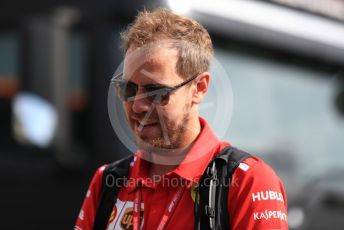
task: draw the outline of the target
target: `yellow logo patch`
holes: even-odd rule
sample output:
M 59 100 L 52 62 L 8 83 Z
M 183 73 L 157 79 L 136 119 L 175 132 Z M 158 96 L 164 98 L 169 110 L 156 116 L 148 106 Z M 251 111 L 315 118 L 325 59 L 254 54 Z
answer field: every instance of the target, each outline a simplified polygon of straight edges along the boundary
M 194 202 L 195 202 L 197 190 L 198 185 L 199 184 L 196 183 L 192 184 L 190 191 L 191 197 L 193 201 Z
M 121 229 L 126 230 L 132 230 L 133 228 L 133 208 L 131 207 L 126 209 L 120 223 L 121 225 Z M 141 210 L 140 215 L 140 222 L 142 225 L 143 215 L 143 210 Z

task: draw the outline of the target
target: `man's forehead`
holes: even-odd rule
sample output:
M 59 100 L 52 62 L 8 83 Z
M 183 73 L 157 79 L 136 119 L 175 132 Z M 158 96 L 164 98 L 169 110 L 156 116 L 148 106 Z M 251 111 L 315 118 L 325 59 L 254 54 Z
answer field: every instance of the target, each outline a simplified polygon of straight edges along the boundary
M 134 77 L 137 75 L 144 75 L 148 77 L 152 77 L 156 73 L 161 75 L 168 71 L 174 71 L 176 65 L 177 57 L 177 51 L 170 49 L 156 49 L 148 51 L 144 50 L 145 51 L 137 50 L 133 51 L 126 54 L 124 62 L 124 68 L 123 72 L 126 79 Z
M 149 61 L 142 63 L 141 66 L 133 68 L 133 69 L 129 67 L 124 69 L 124 78 L 128 80 L 132 79 L 132 80 L 137 77 L 144 78 L 153 79 L 151 80 L 156 81 L 159 75 L 160 77 L 163 72 L 164 72 L 164 66 L 160 63 Z
M 143 73 L 159 73 L 163 72 L 166 67 L 165 66 L 165 65 L 158 60 L 154 58 L 144 59 L 134 61 L 128 60 L 128 62 L 124 64 L 124 75 L 126 78 L 130 78 L 135 76 L 136 75 L 140 75 Z
M 169 58 L 173 57 L 177 57 L 178 52 L 177 49 L 166 46 L 151 46 L 149 47 L 144 47 L 132 49 L 129 49 L 125 55 L 124 60 L 125 64 L 127 62 L 130 64 L 139 64 L 142 62 L 151 62 L 149 63 L 161 62 L 161 58 L 162 59 L 169 57 Z

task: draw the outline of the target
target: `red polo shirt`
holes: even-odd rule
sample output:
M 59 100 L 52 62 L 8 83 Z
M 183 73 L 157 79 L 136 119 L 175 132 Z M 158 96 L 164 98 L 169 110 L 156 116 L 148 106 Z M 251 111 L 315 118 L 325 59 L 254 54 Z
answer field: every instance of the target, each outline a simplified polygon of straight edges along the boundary
M 129 180 L 127 186 L 122 186 L 108 224 L 107 229 L 133 229 L 133 209 L 136 191 L 140 188 L 141 194 L 141 229 L 157 229 L 166 210 L 171 204 L 180 185 L 187 185 L 168 220 L 165 229 L 194 229 L 194 186 L 199 180 L 210 161 L 221 149 L 229 144 L 218 139 L 204 120 L 200 118 L 202 130 L 200 134 L 183 161 L 176 169 L 164 175 L 159 182 L 153 182 L 148 176 L 148 171 L 151 163 L 141 158 L 139 150 L 136 154 L 129 170 Z M 233 174 L 232 181 L 228 195 L 228 205 L 232 229 L 242 230 L 251 229 L 287 229 L 287 201 L 282 182 L 272 169 L 259 158 L 253 157 L 245 160 Z M 96 172 L 91 182 L 75 226 L 76 230 L 87 230 L 92 228 L 99 199 L 102 180 L 102 174 L 105 166 L 101 166 Z

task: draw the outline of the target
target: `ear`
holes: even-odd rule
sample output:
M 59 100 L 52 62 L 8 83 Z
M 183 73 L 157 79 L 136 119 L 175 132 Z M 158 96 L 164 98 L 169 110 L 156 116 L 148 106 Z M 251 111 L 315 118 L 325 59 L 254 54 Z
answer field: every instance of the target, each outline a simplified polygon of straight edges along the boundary
M 194 88 L 192 98 L 192 102 L 195 104 L 200 104 L 205 96 L 209 86 L 210 80 L 210 74 L 209 72 L 205 72 L 201 74 L 200 74 L 197 79 L 196 84 Z

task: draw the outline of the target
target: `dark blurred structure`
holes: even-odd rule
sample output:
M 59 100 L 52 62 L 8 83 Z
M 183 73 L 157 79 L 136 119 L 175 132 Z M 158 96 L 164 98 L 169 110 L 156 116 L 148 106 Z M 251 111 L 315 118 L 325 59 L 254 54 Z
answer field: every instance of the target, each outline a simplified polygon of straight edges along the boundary
M 88 184 L 95 169 L 102 164 L 115 160 L 129 153 L 116 136 L 108 120 L 107 101 L 109 80 L 123 57 L 119 42 L 119 32 L 132 21 L 138 10 L 160 6 L 168 6 L 175 10 L 182 8 L 173 4 L 181 1 L 185 8 L 187 1 L 101 0 L 23 1 L 13 0 L 0 7 L 0 53 L 0 89 L 0 178 L 3 183 L 0 189 L 0 210 L 2 218 L 0 229 L 71 229 L 76 218 Z M 297 7 L 284 1 L 213 0 L 206 5 L 194 4 L 186 14 L 201 21 L 209 30 L 214 40 L 217 58 L 225 67 L 231 78 L 236 97 L 236 106 L 232 124 L 224 138 L 238 146 L 264 158 L 275 168 L 286 184 L 290 207 L 299 208 L 294 216 L 293 229 L 317 229 L 312 225 L 298 221 L 304 214 L 300 210 L 309 210 L 308 217 L 316 202 L 323 204 L 334 212 L 334 219 L 342 210 L 342 190 L 334 182 L 330 194 L 328 184 L 321 182 L 321 189 L 317 187 L 319 174 L 338 169 L 332 165 L 344 165 L 341 154 L 343 150 L 344 86 L 344 21 L 322 12 L 313 11 L 304 6 Z M 38 146 L 19 135 L 23 131 L 17 128 L 13 103 L 20 92 L 29 92 L 43 99 L 54 108 L 58 122 L 52 141 L 46 146 Z M 308 203 L 302 196 L 310 193 L 309 188 L 316 189 L 319 194 L 325 191 L 330 196 Z M 222 79 L 214 77 L 214 83 Z M 338 174 L 339 181 L 344 177 Z
M 108 120 L 107 103 L 107 94 L 108 84 L 115 68 L 122 59 L 122 53 L 118 41 L 119 33 L 133 18 L 138 10 L 151 5 L 146 1 L 28 1 L 6 1 L 0 9 L 0 36 L 5 50 L 15 46 L 9 53 L 15 57 L 3 57 L 0 81 L 0 173 L 2 184 L 0 191 L 1 229 L 72 229 L 93 171 L 99 165 L 115 160 L 128 153 L 127 149 L 120 144 Z M 52 104 L 55 108 L 59 122 L 52 144 L 44 148 L 38 147 L 31 144 L 21 145 L 14 137 L 12 103 L 16 94 L 21 91 L 34 93 Z
M 342 229 L 344 210 L 344 185 L 343 181 L 344 175 L 342 169 L 336 169 L 336 170 L 317 178 L 306 184 L 304 189 L 289 211 L 289 217 L 294 218 L 292 225 L 300 225 L 296 228 L 291 228 L 300 230 L 313 229 L 327 229 L 338 230 Z

